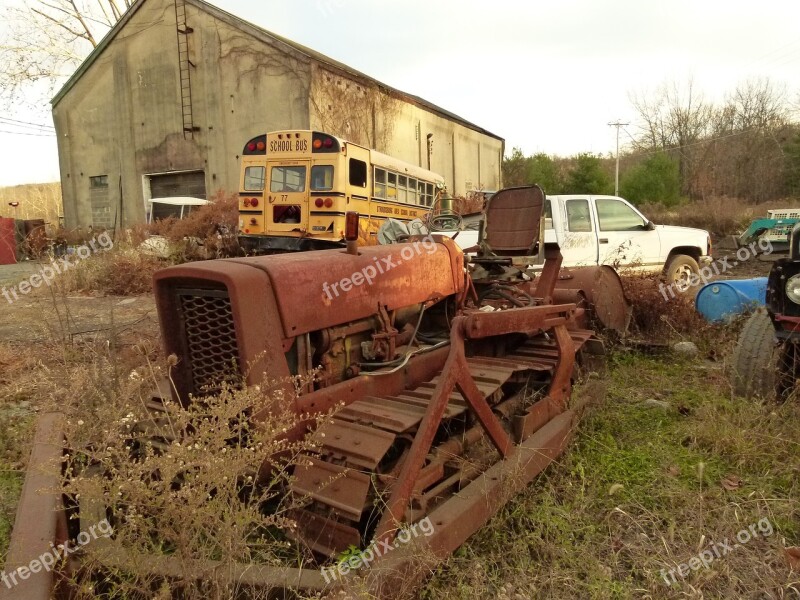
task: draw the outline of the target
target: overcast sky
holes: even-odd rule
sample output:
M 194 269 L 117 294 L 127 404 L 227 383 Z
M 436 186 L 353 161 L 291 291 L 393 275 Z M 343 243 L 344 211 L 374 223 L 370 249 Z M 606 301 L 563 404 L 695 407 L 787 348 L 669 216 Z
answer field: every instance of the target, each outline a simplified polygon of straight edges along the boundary
M 420 96 L 506 139 L 507 154 L 517 145 L 527 154 L 538 152 L 567 155 L 583 152 L 606 153 L 614 151 L 615 130 L 606 123 L 619 119 L 633 123 L 621 133 L 620 142 L 629 141 L 628 133 L 635 135 L 635 114 L 628 99 L 631 92 L 646 93 L 666 82 L 686 82 L 690 77 L 708 99 L 720 100 L 740 82 L 764 76 L 785 87 L 790 99 L 796 99 L 800 90 L 800 0 L 496 0 L 214 0 L 215 5 L 260 26 L 322 52 L 392 86 Z M 12 128 L 0 125 L 0 185 L 59 179 L 55 138 L 2 133 Z M 38 115 L 12 114 L 5 117 L 52 125 L 48 111 Z

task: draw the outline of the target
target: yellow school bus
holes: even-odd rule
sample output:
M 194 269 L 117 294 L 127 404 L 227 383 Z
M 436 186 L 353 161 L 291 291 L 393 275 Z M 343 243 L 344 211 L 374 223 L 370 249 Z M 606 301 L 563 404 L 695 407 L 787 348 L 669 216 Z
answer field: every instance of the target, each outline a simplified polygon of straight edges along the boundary
M 239 241 L 244 250 L 251 253 L 321 249 L 344 245 L 345 213 L 351 211 L 359 212 L 359 244 L 366 245 L 377 244 L 377 231 L 388 217 L 406 221 L 422 217 L 432 208 L 437 191 L 443 184 L 443 176 L 378 152 L 321 132 L 301 130 L 274 132 L 259 136 L 247 142 L 243 150 L 239 197 Z

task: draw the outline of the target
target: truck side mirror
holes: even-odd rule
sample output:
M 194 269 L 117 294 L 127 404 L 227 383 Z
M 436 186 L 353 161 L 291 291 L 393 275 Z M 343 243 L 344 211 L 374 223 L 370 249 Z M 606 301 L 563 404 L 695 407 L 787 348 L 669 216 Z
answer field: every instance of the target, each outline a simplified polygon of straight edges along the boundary
M 649 231 L 653 231 L 655 228 L 655 224 L 651 221 L 648 220 L 644 226 L 643 225 L 644 230 Z

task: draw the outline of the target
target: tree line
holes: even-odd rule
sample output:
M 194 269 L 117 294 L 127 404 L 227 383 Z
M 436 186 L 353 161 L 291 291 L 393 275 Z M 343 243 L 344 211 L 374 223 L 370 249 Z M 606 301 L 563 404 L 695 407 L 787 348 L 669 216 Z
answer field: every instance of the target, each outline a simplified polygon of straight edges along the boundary
M 793 116 L 798 108 L 790 103 L 785 91 L 766 79 L 741 83 L 719 103 L 708 102 L 697 92 L 691 80 L 685 85 L 667 84 L 648 94 L 631 94 L 630 99 L 639 123 L 623 132 L 628 138 L 625 148 L 620 150 L 620 195 L 636 203 L 655 202 L 673 206 L 683 199 L 695 200 L 717 197 L 739 198 L 751 204 L 800 196 L 800 124 Z M 569 157 L 550 156 L 542 153 L 527 156 L 517 147 L 503 161 L 503 182 L 507 186 L 537 183 L 548 193 L 580 193 L 611 194 L 614 190 L 615 157 L 584 153 Z

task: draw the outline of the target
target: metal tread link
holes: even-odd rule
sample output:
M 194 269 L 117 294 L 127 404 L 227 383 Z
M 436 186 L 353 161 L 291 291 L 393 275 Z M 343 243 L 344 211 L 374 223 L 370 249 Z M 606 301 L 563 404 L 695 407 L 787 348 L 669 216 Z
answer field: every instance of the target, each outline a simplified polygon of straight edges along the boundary
M 372 484 L 370 477 L 395 441 L 397 435 L 413 431 L 422 421 L 440 376 L 393 396 L 366 396 L 344 407 L 331 422 L 320 427 L 313 435 L 320 447 L 319 456 L 309 456 L 307 465 L 297 466 L 290 489 L 293 494 L 311 499 L 356 525 L 372 503 L 370 491 Z M 554 340 L 538 338 L 524 344 L 508 357 L 469 357 L 467 361 L 471 375 L 483 395 L 490 400 L 513 375 L 521 371 L 552 371 L 559 360 Z M 352 544 L 358 545 L 359 533 L 357 528 L 308 510 L 297 510 L 296 515 L 300 529 L 299 535 L 315 552 L 332 556 Z M 457 391 L 451 394 L 443 419 L 450 419 L 467 411 L 466 403 Z M 589 331 L 574 330 L 570 333 L 577 350 L 593 333 Z

